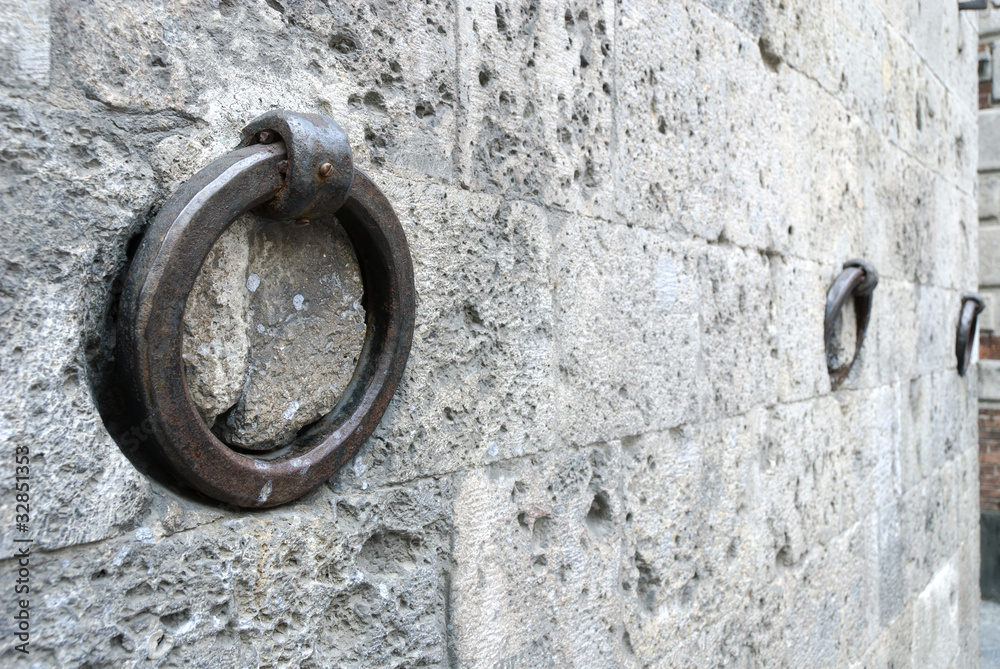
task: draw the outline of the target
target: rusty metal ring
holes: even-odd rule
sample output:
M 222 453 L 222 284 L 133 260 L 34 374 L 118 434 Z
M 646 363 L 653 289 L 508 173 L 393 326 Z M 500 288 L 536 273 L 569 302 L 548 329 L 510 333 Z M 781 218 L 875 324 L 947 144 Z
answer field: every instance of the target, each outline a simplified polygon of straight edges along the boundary
M 985 307 L 984 300 L 977 294 L 971 293 L 962 296 L 962 303 L 956 337 L 956 344 L 955 348 L 959 375 L 964 376 L 970 363 L 974 342 L 978 317 Z
M 872 293 L 878 283 L 878 276 L 873 266 L 865 259 L 853 259 L 844 263 L 843 270 L 829 290 L 827 295 L 824 326 L 824 338 L 832 389 L 839 387 L 847 377 L 861 350 L 869 321 L 871 309 Z M 845 303 L 853 294 L 856 314 L 856 345 L 851 362 L 836 369 L 830 365 L 834 349 L 834 339 L 835 327 Z
M 367 332 L 354 374 L 334 409 L 299 435 L 293 443 L 279 451 L 256 457 L 238 452 L 218 439 L 200 417 L 187 387 L 182 352 L 182 324 L 186 302 L 203 262 L 219 235 L 239 216 L 262 205 L 282 192 L 286 153 L 284 142 L 241 147 L 207 166 L 177 190 L 165 204 L 142 240 L 125 282 L 119 315 L 116 360 L 123 399 L 133 420 L 150 426 L 152 435 L 149 457 L 192 487 L 214 499 L 244 507 L 272 507 L 295 499 L 321 484 L 348 462 L 376 427 L 394 393 L 408 358 L 414 323 L 414 280 L 408 245 L 400 224 L 387 198 L 362 171 L 354 169 L 352 187 L 336 215 L 353 244 L 363 279 Z

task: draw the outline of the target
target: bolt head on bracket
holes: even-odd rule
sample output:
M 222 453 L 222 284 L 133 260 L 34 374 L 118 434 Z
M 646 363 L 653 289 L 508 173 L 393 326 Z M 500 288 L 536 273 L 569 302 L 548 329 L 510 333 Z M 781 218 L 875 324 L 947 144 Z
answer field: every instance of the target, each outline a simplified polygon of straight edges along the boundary
M 318 114 L 296 113 L 285 110 L 272 110 L 251 121 L 241 132 L 241 147 L 283 141 L 286 147 L 287 165 L 283 185 L 277 196 L 260 206 L 255 212 L 268 218 L 293 219 L 309 219 L 319 214 L 335 211 L 346 201 L 354 178 L 353 156 L 346 134 L 334 120 Z

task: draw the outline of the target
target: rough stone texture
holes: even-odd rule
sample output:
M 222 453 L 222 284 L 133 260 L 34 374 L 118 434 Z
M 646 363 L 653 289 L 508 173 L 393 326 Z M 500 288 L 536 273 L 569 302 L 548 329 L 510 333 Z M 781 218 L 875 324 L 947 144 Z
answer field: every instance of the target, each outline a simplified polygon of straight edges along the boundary
M 49 54 L 0 66 L 0 184 L 5 230 L 0 279 L 0 436 L 32 451 L 32 663 L 41 667 L 126 666 L 825 667 L 976 666 L 979 659 L 977 371 L 956 375 L 953 340 L 961 295 L 977 284 L 975 22 L 953 4 L 889 0 L 678 0 L 662 3 L 596 0 L 407 3 L 294 0 L 90 4 L 22 1 L 2 11 L 20 19 L 1 28 L 3 53 Z M 276 106 L 331 114 L 349 133 L 356 159 L 393 202 L 411 245 L 418 296 L 414 345 L 403 381 L 379 428 L 352 463 L 322 488 L 286 507 L 253 513 L 195 503 L 139 474 L 113 442 L 96 409 L 105 405 L 119 279 L 131 243 L 175 186 L 234 145 L 243 122 Z M 284 368 L 286 383 L 240 418 L 249 438 L 278 441 L 290 432 L 278 418 L 308 385 L 294 378 L 329 334 L 312 322 L 316 345 L 282 357 L 278 346 L 304 316 L 342 313 L 321 277 L 303 272 L 324 247 L 299 244 L 293 229 L 274 275 L 263 236 L 219 248 L 246 255 L 247 273 L 220 271 L 200 295 L 202 314 L 221 294 L 236 316 L 245 308 L 254 358 L 219 357 L 201 372 L 214 412 L 232 405 L 241 374 Z M 826 290 L 846 259 L 869 258 L 881 273 L 865 348 L 842 389 L 831 393 L 822 342 Z M 0 523 L 14 526 L 13 460 L 0 459 Z M 13 592 L 13 531 L 0 532 L 0 592 Z M 17 663 L 12 620 L 0 620 L 0 665 Z M 225 324 L 194 317 L 188 325 L 214 342 Z M 251 273 L 262 281 L 251 295 L 239 290 Z M 357 327 L 356 313 L 322 327 Z
M 227 413 L 215 430 L 228 443 L 253 450 L 265 450 L 284 445 L 303 427 L 330 411 L 352 377 L 365 334 L 360 271 L 348 238 L 334 218 L 306 223 L 258 220 L 248 216 L 222 234 L 199 273 L 185 316 L 184 352 L 189 387 L 207 425 L 213 426 L 220 414 Z
M 259 225 L 253 232 L 245 291 L 252 289 L 247 325 L 251 327 L 250 366 L 241 397 L 222 430 L 228 442 L 248 447 L 277 446 L 291 440 L 299 429 L 331 410 L 352 376 L 366 335 L 360 269 L 346 234 L 335 220 L 315 219 L 306 225 L 289 222 Z
M 251 293 L 247 288 L 250 222 L 246 218 L 236 222 L 221 235 L 202 266 L 187 304 L 184 323 L 183 355 L 186 365 L 186 380 L 193 399 L 206 423 L 211 427 L 218 416 L 238 402 L 249 365 L 250 330 L 246 314 Z

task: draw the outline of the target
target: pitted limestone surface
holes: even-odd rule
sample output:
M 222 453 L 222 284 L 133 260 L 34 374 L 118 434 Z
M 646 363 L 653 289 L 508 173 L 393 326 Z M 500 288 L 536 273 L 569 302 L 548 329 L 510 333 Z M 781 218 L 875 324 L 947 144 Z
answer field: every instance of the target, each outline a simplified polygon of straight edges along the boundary
M 183 355 L 189 391 L 204 420 L 211 427 L 219 415 L 225 412 L 238 401 L 249 367 L 250 348 L 248 316 L 249 293 L 246 288 L 249 259 L 249 234 L 254 221 L 248 216 L 230 226 L 220 237 L 202 266 L 186 305 L 184 325 Z
M 222 234 L 200 271 L 185 314 L 184 354 L 189 388 L 204 419 L 226 443 L 254 450 L 277 448 L 292 440 L 299 429 L 331 411 L 353 374 L 365 335 L 363 290 L 358 263 L 346 234 L 333 217 L 303 223 L 263 220 L 249 215 Z
M 976 373 L 956 375 L 952 319 L 976 282 L 975 113 L 975 19 L 952 3 L 893 0 L 529 0 L 400 2 L 284 0 L 160 4 L 13 0 L 0 40 L 22 39 L 1 52 L 44 55 L 0 64 L 0 194 L 11 215 L 0 249 L 0 439 L 33 449 L 33 663 L 43 667 L 562 667 L 968 667 L 978 658 Z M 349 133 L 356 160 L 393 202 L 411 247 L 418 301 L 412 351 L 403 380 L 377 430 L 350 464 L 326 485 L 288 506 L 252 513 L 199 505 L 152 484 L 123 457 L 98 416 L 87 381 L 98 390 L 114 344 L 115 286 L 132 240 L 178 183 L 236 145 L 238 127 L 274 106 L 329 114 Z M 310 280 L 285 261 L 276 280 L 256 256 L 307 261 L 249 228 L 245 260 L 220 247 L 213 263 L 246 267 L 206 283 L 204 341 L 240 321 L 252 355 L 219 358 L 204 370 L 208 415 L 237 405 L 282 357 L 257 326 L 287 328 L 316 312 Z M 823 337 L 825 296 L 845 259 L 867 257 L 881 273 L 866 341 L 853 373 L 831 394 Z M 14 527 L 12 460 L 0 458 L 0 527 Z M 14 591 L 13 532 L 0 532 L 0 592 Z M 0 617 L 0 665 L 13 664 L 13 620 Z M 267 420 L 281 426 L 295 392 L 269 403 Z M 845 356 L 854 350 L 850 312 L 840 333 Z

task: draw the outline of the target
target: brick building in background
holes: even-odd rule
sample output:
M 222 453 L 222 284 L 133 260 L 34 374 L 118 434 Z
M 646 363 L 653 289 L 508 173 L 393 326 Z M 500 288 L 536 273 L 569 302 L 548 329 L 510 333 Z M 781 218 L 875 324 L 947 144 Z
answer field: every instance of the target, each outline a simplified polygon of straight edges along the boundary
M 980 317 L 979 407 L 981 539 L 981 586 L 983 598 L 1000 599 L 1000 315 L 996 312 L 1000 301 L 1000 69 L 994 65 L 994 58 L 1000 57 L 1000 10 L 995 3 L 980 16 L 979 75 L 979 194 L 980 290 L 988 306 Z

